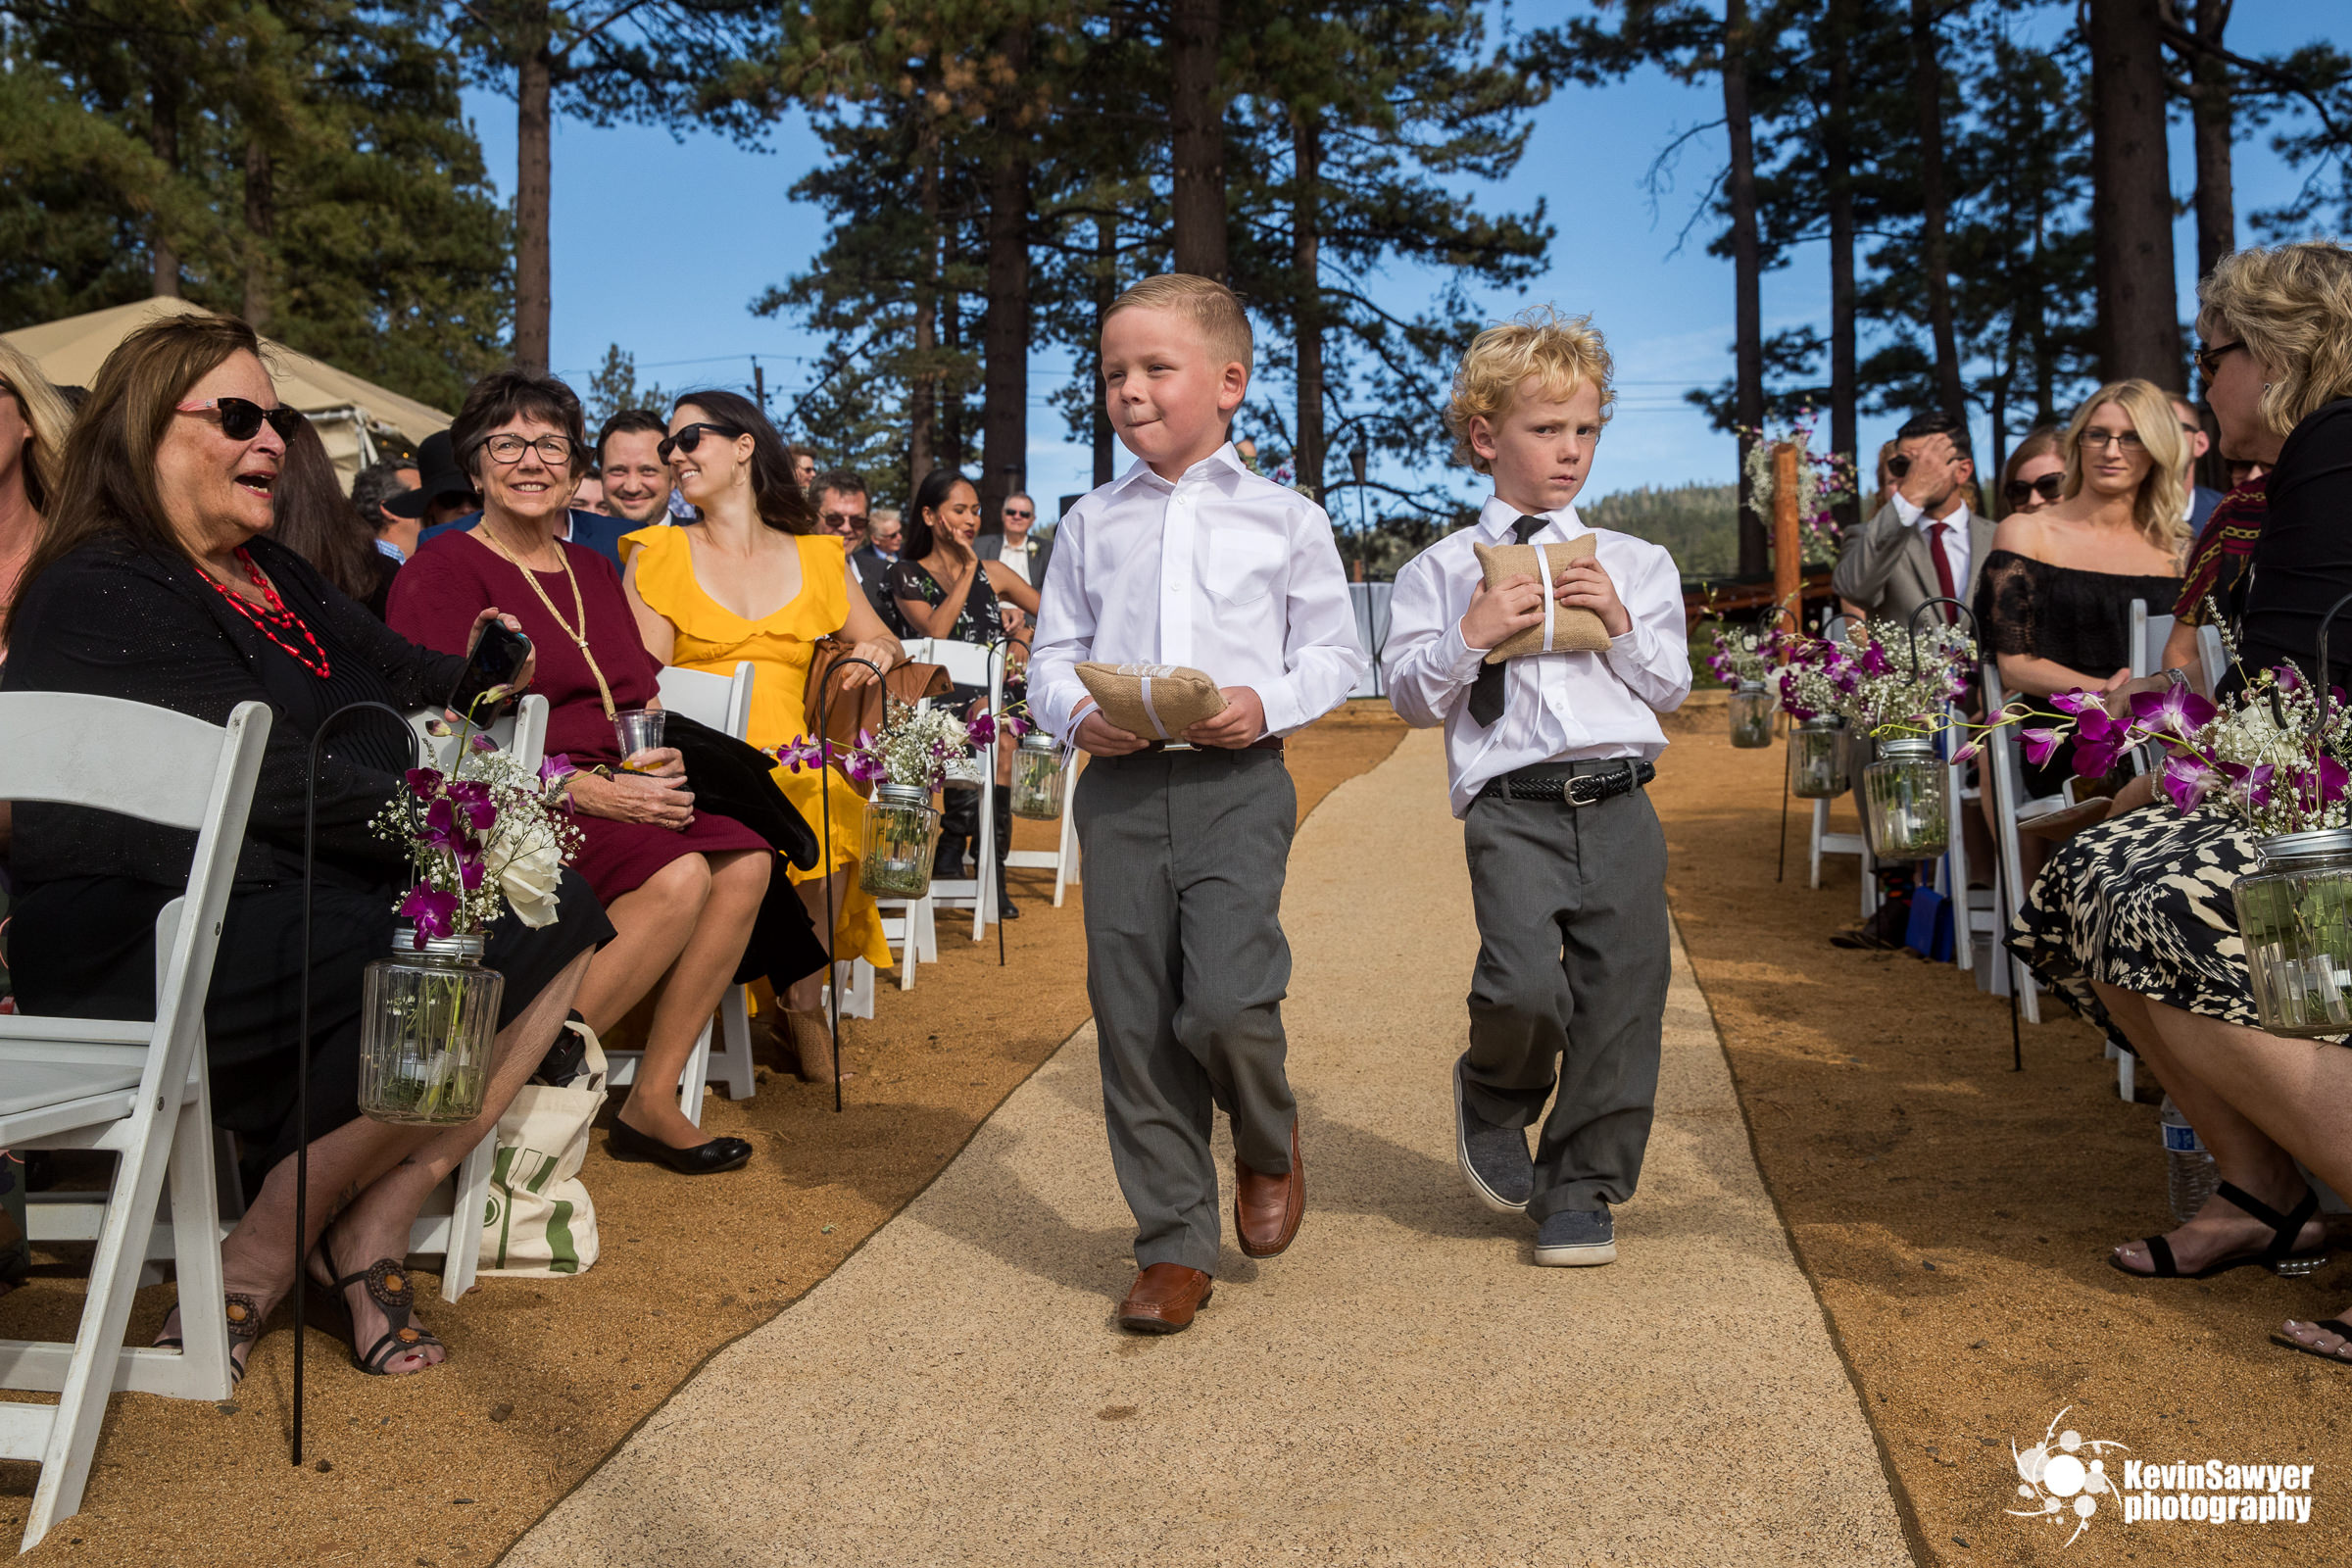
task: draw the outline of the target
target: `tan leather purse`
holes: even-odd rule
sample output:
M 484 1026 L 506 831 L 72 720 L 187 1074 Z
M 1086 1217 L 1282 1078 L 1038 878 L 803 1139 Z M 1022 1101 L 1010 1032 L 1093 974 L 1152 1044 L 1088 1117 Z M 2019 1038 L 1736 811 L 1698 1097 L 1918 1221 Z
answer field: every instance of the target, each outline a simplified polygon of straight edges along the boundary
M 819 735 L 819 696 L 825 692 L 823 737 L 838 747 L 856 745 L 859 733 L 877 731 L 883 721 L 886 690 L 891 701 L 906 704 L 948 695 L 953 687 L 944 664 L 905 662 L 889 670 L 882 681 L 846 689 L 842 683 L 846 676 L 833 677 L 828 691 L 825 681 L 855 650 L 855 644 L 845 637 L 833 636 L 820 640 L 813 648 L 803 701 L 805 734 Z

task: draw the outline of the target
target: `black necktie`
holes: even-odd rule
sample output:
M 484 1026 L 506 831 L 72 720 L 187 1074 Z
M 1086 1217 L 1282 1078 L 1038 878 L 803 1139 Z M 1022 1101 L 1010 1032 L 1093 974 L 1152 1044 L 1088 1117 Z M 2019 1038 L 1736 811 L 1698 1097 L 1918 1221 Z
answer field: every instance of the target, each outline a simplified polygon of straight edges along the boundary
M 1472 687 L 1469 705 L 1471 716 L 1482 728 L 1491 727 L 1502 714 L 1505 704 L 1505 663 L 1482 663 Z M 1514 543 L 1525 544 L 1549 523 L 1545 517 L 1528 515 L 1520 517 L 1512 526 Z

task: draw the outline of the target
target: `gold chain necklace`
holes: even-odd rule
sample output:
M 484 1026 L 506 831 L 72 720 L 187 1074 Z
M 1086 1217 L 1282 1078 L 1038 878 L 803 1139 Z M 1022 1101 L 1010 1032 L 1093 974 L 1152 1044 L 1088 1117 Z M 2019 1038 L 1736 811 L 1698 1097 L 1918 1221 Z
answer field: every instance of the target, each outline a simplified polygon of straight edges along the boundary
M 493 536 L 486 517 L 474 530 L 476 537 L 502 559 L 514 565 L 545 608 L 557 626 L 574 642 L 598 686 L 604 710 L 609 721 L 616 716 L 617 709 L 607 681 L 589 648 L 583 596 L 561 541 L 555 541 L 561 567 L 570 587 L 578 629 L 566 622 L 532 569 Z

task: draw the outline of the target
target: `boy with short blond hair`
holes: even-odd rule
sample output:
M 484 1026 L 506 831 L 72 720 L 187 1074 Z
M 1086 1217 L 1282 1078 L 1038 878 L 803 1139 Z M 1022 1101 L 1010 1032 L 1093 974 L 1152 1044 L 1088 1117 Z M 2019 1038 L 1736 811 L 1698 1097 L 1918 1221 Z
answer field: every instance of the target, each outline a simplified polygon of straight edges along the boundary
M 1059 523 L 1046 575 L 1030 669 L 1030 707 L 1040 725 L 1095 759 L 1078 781 L 1072 809 L 1087 865 L 1088 986 L 1099 1037 L 1107 1130 L 1117 1177 L 1138 1222 L 1137 1277 L 1117 1314 L 1123 1328 L 1152 1334 L 1182 1331 L 1208 1298 L 1221 1250 L 1218 1182 L 1208 1141 L 1216 1108 L 1230 1114 L 1236 1149 L 1235 1225 L 1245 1253 L 1268 1257 L 1288 1247 L 1303 1214 L 1303 1167 L 1279 1008 L 1291 963 L 1277 913 L 1297 809 L 1281 740 L 1342 703 L 1367 667 L 1329 520 L 1312 501 L 1248 470 L 1227 436 L 1247 391 L 1251 346 L 1249 320 L 1233 291 L 1207 278 L 1173 274 L 1140 281 L 1103 318 L 1102 368 L 1110 421 L 1138 461 L 1124 475 L 1079 500 Z M 1087 662 L 1201 668 L 1219 686 L 1227 706 L 1170 742 L 1149 742 L 1108 722 L 1075 670 Z
M 1642 790 L 1666 742 L 1656 714 L 1680 707 L 1691 684 L 1678 567 L 1659 545 L 1583 524 L 1572 503 L 1587 481 L 1610 399 L 1611 359 L 1591 320 L 1542 310 L 1481 332 L 1459 366 L 1446 416 L 1460 458 L 1494 482 L 1477 524 L 1436 543 L 1397 573 L 1384 669 L 1394 708 L 1415 727 L 1445 725 L 1452 809 L 1464 828 L 1481 947 L 1469 999 L 1468 1047 L 1453 1067 L 1457 1155 L 1473 1193 L 1490 1207 L 1537 1220 L 1536 1262 L 1551 1266 L 1609 1263 L 1616 1255 L 1611 1206 L 1633 1196 L 1652 1120 L 1670 957 L 1663 833 Z M 1590 612 L 1607 637 L 1605 650 L 1529 654 L 1490 664 L 1485 656 L 1528 628 L 1554 623 L 1562 611 Z M 1568 545 L 1590 536 L 1592 554 L 1567 561 L 1547 583 L 1523 573 L 1488 585 L 1475 546 Z M 1524 1129 L 1543 1118 L 1541 1142 L 1531 1157 Z

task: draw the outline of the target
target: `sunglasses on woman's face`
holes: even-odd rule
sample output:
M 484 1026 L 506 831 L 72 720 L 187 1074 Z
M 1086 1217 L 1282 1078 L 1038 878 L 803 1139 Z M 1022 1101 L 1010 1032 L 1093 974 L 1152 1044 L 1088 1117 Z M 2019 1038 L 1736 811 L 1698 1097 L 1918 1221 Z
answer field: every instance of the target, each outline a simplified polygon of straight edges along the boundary
M 686 425 L 672 435 L 664 437 L 659 444 L 658 451 L 663 461 L 668 461 L 675 450 L 691 454 L 697 450 L 705 432 L 711 432 L 733 439 L 748 433 L 733 426 L 712 422 L 694 422 Z
M 2215 375 L 2217 363 L 2229 353 L 2245 348 L 2242 340 L 2198 348 L 2194 353 L 2193 359 L 2203 380 L 2209 384 Z
M 2029 498 L 2037 495 L 2046 503 L 2053 503 L 2060 499 L 2063 486 L 2063 474 L 2049 473 L 2033 480 L 2013 479 L 2004 485 L 2005 498 L 2012 509 L 2023 506 Z
M 256 438 L 265 422 L 283 440 L 290 440 L 307 421 L 301 411 L 285 406 L 266 409 L 248 400 L 231 396 L 177 404 L 175 412 L 192 414 L 215 413 L 224 435 L 233 441 L 246 442 Z

